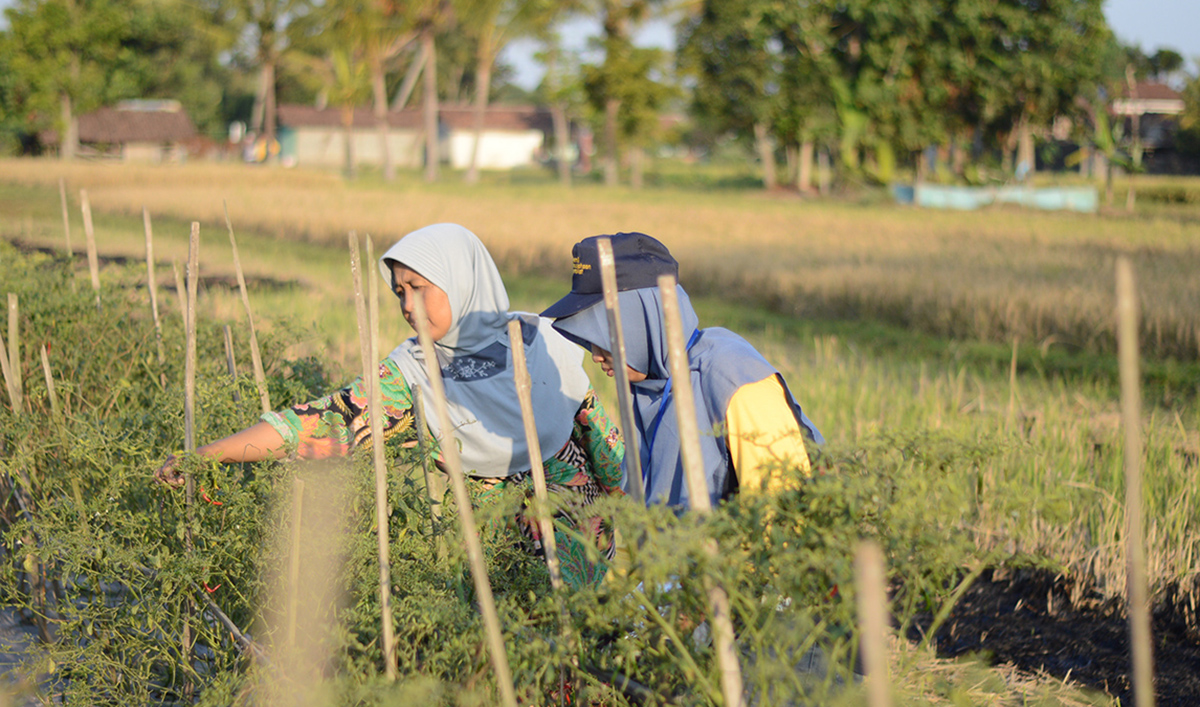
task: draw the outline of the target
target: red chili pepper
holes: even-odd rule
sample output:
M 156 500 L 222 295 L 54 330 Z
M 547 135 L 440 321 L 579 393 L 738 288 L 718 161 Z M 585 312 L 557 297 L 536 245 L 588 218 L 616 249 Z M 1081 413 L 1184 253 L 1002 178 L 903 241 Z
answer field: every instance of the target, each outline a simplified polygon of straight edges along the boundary
M 207 592 L 211 594 L 218 590 L 222 585 L 220 583 L 213 587 L 209 587 L 209 585 L 205 582 L 201 584 L 203 584 L 204 588 Z
M 223 502 L 214 500 L 208 496 L 204 488 L 200 486 L 200 492 L 203 499 L 209 503 L 213 505 L 219 506 L 223 505 Z

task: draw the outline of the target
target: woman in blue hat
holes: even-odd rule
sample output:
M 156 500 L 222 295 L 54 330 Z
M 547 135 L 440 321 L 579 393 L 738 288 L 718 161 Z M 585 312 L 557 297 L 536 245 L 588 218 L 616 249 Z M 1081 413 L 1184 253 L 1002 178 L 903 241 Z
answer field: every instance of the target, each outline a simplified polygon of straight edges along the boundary
M 683 288 L 676 286 L 685 336 L 708 489 L 713 505 L 738 492 L 777 488 L 785 481 L 780 470 L 791 467 L 807 474 L 811 467 L 805 443 L 824 443 L 819 431 L 805 415 L 778 370 L 741 336 L 722 328 L 699 328 L 697 317 Z M 683 472 L 662 305 L 657 279 L 663 273 L 678 277 L 678 264 L 662 243 L 642 233 L 619 233 L 608 237 L 612 243 L 635 421 L 640 444 L 646 502 L 689 508 L 688 491 Z M 554 328 L 589 351 L 609 377 L 613 375 L 612 349 L 600 277 L 597 235 L 573 246 L 574 270 L 571 292 L 541 314 L 554 320 Z

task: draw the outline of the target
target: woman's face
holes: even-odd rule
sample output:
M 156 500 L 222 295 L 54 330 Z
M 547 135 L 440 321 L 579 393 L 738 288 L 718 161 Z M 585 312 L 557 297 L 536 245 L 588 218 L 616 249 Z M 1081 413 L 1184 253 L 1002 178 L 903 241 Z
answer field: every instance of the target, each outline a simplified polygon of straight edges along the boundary
M 416 330 L 414 296 L 423 296 L 430 336 L 436 342 L 446 335 L 452 325 L 453 317 L 448 297 L 444 291 L 411 269 L 399 263 L 393 262 L 392 267 L 395 292 L 401 301 L 403 314 L 407 322 Z
M 611 353 L 593 344 L 592 343 L 591 350 L 592 358 L 595 363 L 599 364 L 603 372 L 610 377 L 614 377 L 615 373 L 614 368 L 614 360 Z M 637 383 L 646 380 L 647 375 L 636 370 L 631 367 L 626 366 L 628 380 L 632 383 Z

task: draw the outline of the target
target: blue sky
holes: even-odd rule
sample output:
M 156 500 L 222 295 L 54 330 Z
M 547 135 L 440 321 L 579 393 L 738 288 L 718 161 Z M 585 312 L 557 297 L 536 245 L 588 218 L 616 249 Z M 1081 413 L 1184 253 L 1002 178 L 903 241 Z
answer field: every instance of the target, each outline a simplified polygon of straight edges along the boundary
M 1200 0 L 1105 0 L 1105 13 L 1109 24 L 1120 39 L 1126 42 L 1139 44 L 1148 54 L 1159 48 L 1170 48 L 1181 53 L 1188 61 L 1191 72 L 1195 74 L 1200 63 Z M 531 56 L 536 49 L 532 42 L 516 42 L 501 55 L 517 71 L 516 83 L 530 90 L 539 83 L 543 70 Z M 668 22 L 656 21 L 643 27 L 636 39 L 638 45 L 673 47 L 673 31 Z M 591 20 L 582 20 L 573 23 L 563 31 L 564 40 L 571 48 L 584 49 L 589 36 L 595 36 L 600 32 L 598 23 Z

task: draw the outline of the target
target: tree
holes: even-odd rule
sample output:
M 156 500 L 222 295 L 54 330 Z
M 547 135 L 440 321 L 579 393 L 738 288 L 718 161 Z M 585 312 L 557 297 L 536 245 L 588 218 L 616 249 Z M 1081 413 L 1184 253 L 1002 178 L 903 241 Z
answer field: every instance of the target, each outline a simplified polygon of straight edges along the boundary
M 572 179 L 569 152 L 569 116 L 584 104 L 586 100 L 580 75 L 581 69 L 577 55 L 564 53 L 560 38 L 552 22 L 548 22 L 536 32 L 545 49 L 536 56 L 546 66 L 546 72 L 536 92 L 548 106 L 551 112 L 554 135 L 554 157 L 560 183 L 569 187 Z
M 601 64 L 587 69 L 589 77 L 585 77 L 585 84 L 589 85 L 589 100 L 600 106 L 603 119 L 602 141 L 604 148 L 603 164 L 606 184 L 612 186 L 618 183 L 619 149 L 619 131 L 618 120 L 621 107 L 621 99 L 618 88 L 632 78 L 621 74 L 629 68 L 633 53 L 631 33 L 633 26 L 644 19 L 653 7 L 662 4 L 663 0 L 595 0 L 596 7 L 601 17 L 603 32 L 601 45 L 606 56 Z
M 693 109 L 699 119 L 719 133 L 728 131 L 740 135 L 753 135 L 763 173 L 764 188 L 771 189 L 777 184 L 772 137 L 776 118 L 784 111 L 782 46 L 778 40 L 778 28 L 770 11 L 774 4 L 766 0 L 744 0 L 737 2 L 709 0 L 696 15 L 686 22 L 681 32 L 680 51 L 682 70 L 696 81 L 693 97 Z
M 1184 112 L 1180 115 L 1177 142 L 1181 151 L 1196 157 L 1200 157 L 1200 77 L 1192 77 L 1182 92 L 1185 106 Z
M 314 43 L 320 48 L 316 52 L 327 57 L 342 56 L 341 61 L 359 64 L 368 72 L 373 111 L 378 138 L 384 182 L 395 179 L 395 165 L 390 151 L 388 118 L 389 106 L 386 77 L 392 63 L 405 47 L 412 43 L 416 35 L 412 17 L 394 0 L 330 0 L 317 8 L 311 15 L 313 28 L 319 31 L 308 30 Z
M 665 54 L 661 50 L 635 47 L 627 40 L 605 38 L 605 58 L 603 64 L 583 67 L 583 88 L 593 109 L 602 119 L 606 138 L 605 177 L 607 185 L 612 186 L 618 182 L 619 151 L 622 145 L 628 146 L 631 165 L 631 184 L 635 189 L 641 186 L 644 148 L 657 125 L 658 114 L 669 99 L 675 94 L 674 89 L 661 80 Z
M 545 16 L 554 12 L 556 3 L 552 0 L 457 0 L 457 14 L 460 24 L 476 41 L 475 93 L 473 123 L 474 138 L 469 166 L 465 176 L 466 183 L 475 183 L 479 180 L 478 167 L 479 149 L 492 80 L 492 70 L 498 55 L 510 41 L 518 36 L 532 32 L 546 22 Z
M 1150 59 L 1151 72 L 1157 82 L 1166 82 L 1172 74 L 1182 69 L 1184 64 L 1184 59 L 1181 54 L 1171 49 L 1165 48 L 1159 48 Z
M 1033 128 L 1048 125 L 1057 114 L 1075 114 L 1075 99 L 1101 79 L 1101 69 L 1094 57 L 1102 52 L 1111 35 L 1104 19 L 1100 0 L 1041 0 L 1031 3 L 1020 0 L 1001 0 L 982 13 L 980 23 L 978 82 L 983 118 L 992 134 L 1016 136 L 1007 143 L 1017 148 L 1017 166 L 1030 171 L 1034 167 Z
M 344 44 L 333 47 L 325 57 L 318 59 L 309 59 L 309 64 L 322 81 L 325 93 L 330 104 L 339 109 L 343 129 L 344 151 L 344 173 L 347 179 L 354 180 L 357 174 L 353 130 L 355 109 L 362 104 L 372 95 L 373 89 L 369 64 L 362 59 L 362 51 Z
M 138 97 L 178 99 L 197 128 L 213 137 L 223 136 L 225 132 L 225 116 L 221 113 L 223 89 L 231 83 L 231 70 L 220 61 L 220 55 L 231 47 L 227 34 L 222 31 L 220 13 L 202 4 L 163 1 L 138 6 L 138 11 L 133 14 L 125 47 L 134 58 L 129 66 L 137 68 L 130 72 L 139 77 Z
M 271 146 L 276 140 L 276 93 L 277 71 L 281 63 L 293 50 L 298 33 L 313 26 L 303 21 L 312 8 L 312 0 L 221 0 L 228 23 L 226 29 L 234 35 L 253 65 L 259 69 L 259 85 L 251 120 L 251 128 L 261 129 L 266 145 Z
M 5 11 L 9 24 L 8 43 L 14 94 L 20 97 L 23 111 L 34 116 L 36 125 L 53 125 L 58 129 L 61 159 L 72 160 L 78 152 L 78 115 L 103 105 L 105 101 L 137 95 L 138 83 L 128 72 L 128 65 L 135 57 L 123 45 L 130 36 L 135 7 L 124 0 L 20 0 Z M 48 118 L 57 112 L 56 121 Z

